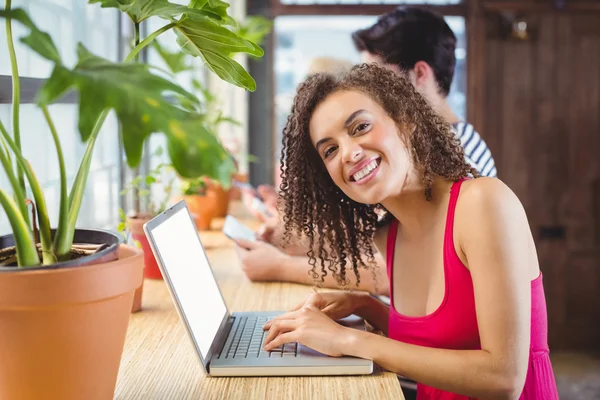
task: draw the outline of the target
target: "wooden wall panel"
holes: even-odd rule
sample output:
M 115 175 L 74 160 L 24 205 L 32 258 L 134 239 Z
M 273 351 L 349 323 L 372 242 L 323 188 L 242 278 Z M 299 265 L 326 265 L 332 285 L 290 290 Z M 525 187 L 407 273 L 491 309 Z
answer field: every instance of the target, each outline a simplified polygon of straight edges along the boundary
M 600 204 L 600 163 L 597 158 L 600 153 L 600 13 L 550 13 L 524 16 L 535 33 L 529 41 L 514 41 L 494 33 L 486 39 L 485 74 L 487 84 L 481 132 L 493 152 L 500 178 L 512 188 L 524 204 L 536 242 L 540 264 L 544 277 L 549 316 L 549 338 L 552 348 L 592 351 L 600 351 Z M 497 15 L 487 14 L 487 24 L 498 23 Z

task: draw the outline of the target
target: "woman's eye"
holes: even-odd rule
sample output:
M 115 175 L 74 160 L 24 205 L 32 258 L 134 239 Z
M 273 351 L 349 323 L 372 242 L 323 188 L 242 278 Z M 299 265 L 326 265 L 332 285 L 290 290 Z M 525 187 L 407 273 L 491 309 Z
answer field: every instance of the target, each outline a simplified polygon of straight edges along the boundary
M 355 134 L 359 134 L 363 133 L 370 127 L 370 123 L 362 123 L 358 125 L 357 125 L 355 130 L 354 133 Z
M 325 158 L 326 158 L 330 155 L 335 151 L 335 146 L 332 146 L 325 149 L 323 156 Z

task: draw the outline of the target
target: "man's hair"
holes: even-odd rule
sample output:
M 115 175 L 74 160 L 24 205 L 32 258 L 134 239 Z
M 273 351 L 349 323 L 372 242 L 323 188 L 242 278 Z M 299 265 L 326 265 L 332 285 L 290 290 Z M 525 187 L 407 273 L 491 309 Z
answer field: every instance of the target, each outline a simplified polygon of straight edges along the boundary
M 384 63 L 396 65 L 403 71 L 407 71 L 413 68 L 418 61 L 425 61 L 433 70 L 440 89 L 443 95 L 447 96 L 450 90 L 456 62 L 455 53 L 456 37 L 442 16 L 429 10 L 416 7 L 399 7 L 393 11 L 380 16 L 375 24 L 369 28 L 356 31 L 351 35 L 357 51 L 365 51 L 381 57 Z

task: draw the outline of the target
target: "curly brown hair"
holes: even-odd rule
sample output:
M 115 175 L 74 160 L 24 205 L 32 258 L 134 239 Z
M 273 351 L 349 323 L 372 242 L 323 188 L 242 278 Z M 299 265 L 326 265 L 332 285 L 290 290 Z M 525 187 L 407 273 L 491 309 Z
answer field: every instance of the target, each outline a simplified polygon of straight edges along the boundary
M 403 137 L 417 171 L 421 174 L 427 200 L 431 200 L 431 186 L 436 176 L 456 181 L 471 175 L 477 177 L 479 173 L 466 162 L 460 142 L 448 123 L 438 116 L 407 79 L 375 64 L 362 64 L 341 75 L 323 73 L 312 75 L 300 84 L 283 132 L 281 159 L 281 181 L 279 203 L 284 212 L 284 243 L 289 242 L 292 233 L 308 238 L 309 243 L 310 275 L 317 284 L 322 283 L 329 270 L 341 286 L 347 286 L 346 265 L 350 263 L 359 285 L 360 281 L 359 268 L 369 269 L 368 264 L 374 266 L 373 238 L 378 224 L 378 217 L 374 209 L 380 205 L 361 204 L 351 199 L 336 186 L 311 141 L 309 133 L 309 124 L 316 107 L 334 92 L 342 90 L 359 91 L 369 96 L 379 104 L 396 123 L 398 127 L 409 125 L 414 126 L 414 130 Z M 317 270 L 317 257 L 320 261 L 320 274 Z M 362 255 L 366 255 L 367 263 L 363 260 Z

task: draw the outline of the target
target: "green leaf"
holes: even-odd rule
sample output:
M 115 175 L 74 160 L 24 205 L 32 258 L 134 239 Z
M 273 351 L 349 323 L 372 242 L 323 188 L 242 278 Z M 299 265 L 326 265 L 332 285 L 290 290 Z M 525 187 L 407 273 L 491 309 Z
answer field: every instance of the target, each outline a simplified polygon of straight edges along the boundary
M 228 9 L 230 5 L 226 2 L 221 0 L 192 0 L 190 3 L 189 8 L 197 10 L 200 10 L 208 16 L 212 18 L 220 21 L 224 24 L 232 26 L 237 28 L 237 23 L 232 17 L 228 15 Z M 188 13 L 187 16 L 193 17 L 199 14 L 193 13 Z
M 230 182 L 231 176 L 235 171 L 235 166 L 232 157 L 223 147 L 219 141 L 204 125 L 203 120 L 191 120 L 181 123 L 177 121 L 173 121 L 172 125 L 173 133 L 169 138 L 167 145 L 169 154 L 174 166 L 182 178 L 192 179 L 201 176 L 206 176 L 226 184 Z
M 265 36 L 269 34 L 272 28 L 273 23 L 268 19 L 261 16 L 247 16 L 244 21 L 239 27 L 236 32 L 239 36 L 256 44 L 261 45 L 263 41 Z
M 256 90 L 256 84 L 253 78 L 244 69 L 241 65 L 231 58 L 236 53 L 246 53 L 258 57 L 264 54 L 263 50 L 255 44 L 238 36 L 238 35 L 215 22 L 207 18 L 189 18 L 181 21 L 174 28 L 177 35 L 177 41 L 184 51 L 194 56 L 202 58 L 210 69 L 218 75 L 221 79 L 251 91 Z
M 193 69 L 192 65 L 187 62 L 189 54 L 181 51 L 171 52 L 161 46 L 159 42 L 156 40 L 152 42 L 152 46 L 156 51 L 159 56 L 167 65 L 172 73 L 175 74 L 181 73 L 181 72 Z
M 0 17 L 10 18 L 18 21 L 26 27 L 30 29 L 29 35 L 21 38 L 21 41 L 29 46 L 33 50 L 41 56 L 58 64 L 62 63 L 59 53 L 50 36 L 46 33 L 38 29 L 23 9 L 18 8 L 8 11 L 4 9 L 0 10 Z
M 157 180 L 154 176 L 153 176 L 146 176 L 145 181 L 148 186 L 158 181 Z
M 75 87 L 80 91 L 79 128 L 83 142 L 88 139 L 101 113 L 106 109 L 114 109 L 123 126 L 123 141 L 128 163 L 132 168 L 140 163 L 144 140 L 153 132 L 169 132 L 168 125 L 170 120 L 184 120 L 189 117 L 186 112 L 172 103 L 167 96 L 177 93 L 192 102 L 198 102 L 196 98 L 176 84 L 151 73 L 148 66 L 143 64 L 117 64 L 91 54 L 79 43 L 78 51 L 79 61 L 73 70 L 58 65 L 51 76 L 42 87 L 36 100 L 40 106 L 44 106 L 57 99 L 68 89 Z
M 205 102 L 210 104 L 216 101 L 216 96 L 212 94 L 212 92 L 205 87 L 201 82 L 195 79 L 192 79 L 192 84 L 193 88 L 201 92 Z
M 125 212 L 122 208 L 119 208 L 119 212 L 120 220 L 122 221 L 126 221 L 127 218 Z
M 188 7 L 183 6 L 172 3 L 167 0 L 89 0 L 88 4 L 100 3 L 102 8 L 117 8 L 121 11 L 127 13 L 128 15 L 134 23 L 139 23 L 150 17 L 156 16 L 167 19 L 180 15 L 189 10 Z
M 17 262 L 20 267 L 35 266 L 40 264 L 37 248 L 32 233 L 14 201 L 7 195 L 7 193 L 0 189 L 0 204 L 6 213 L 11 226 L 16 247 L 17 257 Z
M 233 125 L 240 126 L 242 125 L 240 121 L 234 119 L 229 117 L 225 117 L 219 116 L 215 121 L 215 125 L 222 123 L 228 123 Z
M 120 232 L 124 232 L 126 229 L 126 224 L 124 222 L 120 222 L 117 227 L 117 231 Z
M 150 193 L 150 191 L 146 189 L 143 189 L 139 191 L 138 194 L 141 197 L 145 197 L 149 195 Z

